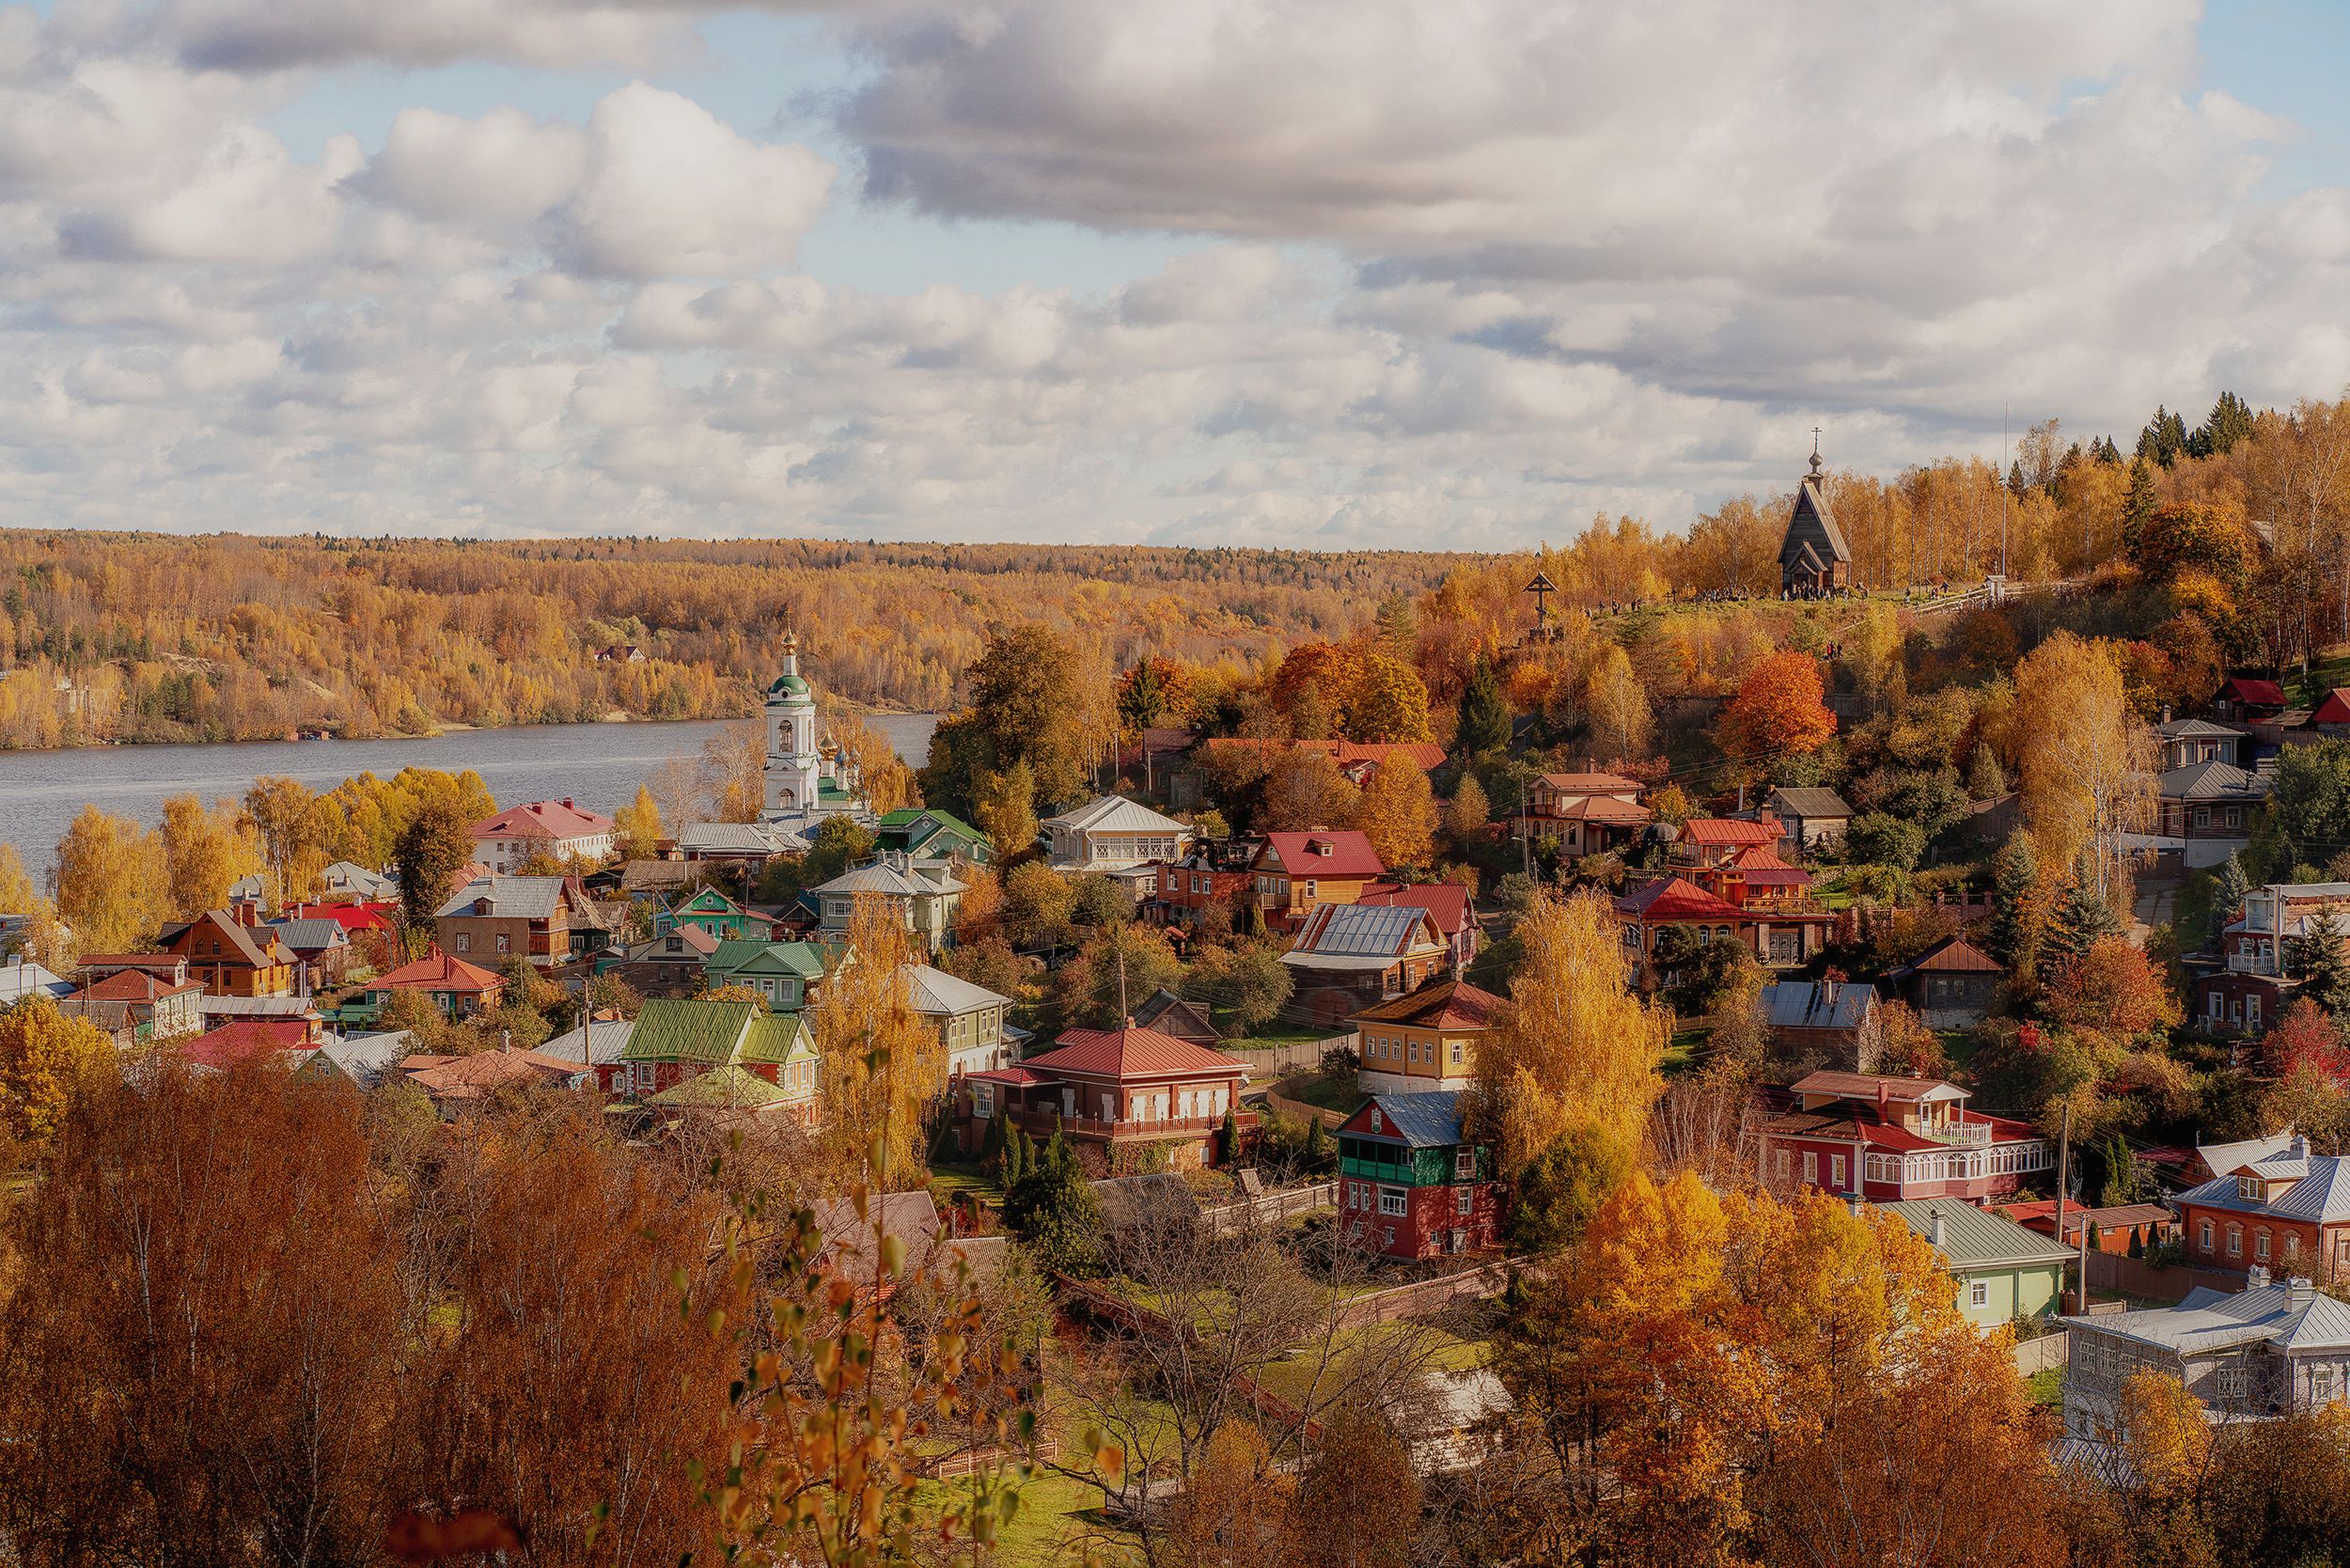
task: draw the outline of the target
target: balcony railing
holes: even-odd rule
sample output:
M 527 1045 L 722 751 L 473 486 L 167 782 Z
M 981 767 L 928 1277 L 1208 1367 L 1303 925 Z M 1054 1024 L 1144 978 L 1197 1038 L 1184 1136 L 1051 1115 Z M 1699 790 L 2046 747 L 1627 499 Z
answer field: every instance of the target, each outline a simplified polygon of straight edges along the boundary
M 1992 1129 L 1987 1125 L 1977 1123 L 1952 1123 L 1932 1124 L 1920 1123 L 1911 1129 L 1916 1135 L 1935 1142 L 1955 1147 L 1973 1149 L 1987 1148 L 1992 1140 Z
M 2237 950 L 2230 952 L 2226 960 L 2226 967 L 2230 972 L 2271 976 L 2278 973 L 2276 962 L 2271 956 Z

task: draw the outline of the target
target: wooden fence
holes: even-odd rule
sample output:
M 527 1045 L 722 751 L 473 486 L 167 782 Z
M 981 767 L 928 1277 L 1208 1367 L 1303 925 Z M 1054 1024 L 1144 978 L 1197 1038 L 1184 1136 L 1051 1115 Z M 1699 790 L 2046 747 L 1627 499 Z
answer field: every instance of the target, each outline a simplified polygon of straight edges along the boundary
M 1225 1042 L 1220 1048 L 1249 1065 L 1252 1078 L 1277 1077 L 1302 1070 L 1319 1068 L 1323 1051 L 1334 1045 L 1353 1044 L 1358 1037 L 1351 1033 L 1342 1033 L 1324 1038 L 1292 1041 L 1261 1045 L 1240 1045 Z
M 2090 1289 L 2162 1302 L 2177 1302 L 2199 1285 L 2232 1294 L 2243 1291 L 2247 1278 L 2242 1273 L 2175 1263 L 2157 1268 L 2144 1259 L 2119 1254 L 2093 1251 L 2088 1254 L 2087 1281 Z
M 1338 1201 L 1337 1182 L 1329 1181 L 1264 1195 L 1258 1198 L 1203 1209 L 1201 1215 L 1213 1234 L 1221 1237 L 1253 1225 L 1277 1223 L 1320 1208 L 1335 1208 Z
M 1363 1294 L 1349 1300 L 1340 1310 L 1340 1325 L 1342 1328 L 1392 1321 L 1436 1309 L 1456 1301 L 1487 1299 L 1501 1293 L 1507 1286 L 1512 1265 L 1506 1262 L 1496 1262 L 1471 1269 Z
M 2029 1377 L 2045 1371 L 2063 1368 L 2067 1364 L 2069 1337 L 2065 1331 L 2057 1331 L 2015 1343 L 2012 1348 L 2018 1375 Z

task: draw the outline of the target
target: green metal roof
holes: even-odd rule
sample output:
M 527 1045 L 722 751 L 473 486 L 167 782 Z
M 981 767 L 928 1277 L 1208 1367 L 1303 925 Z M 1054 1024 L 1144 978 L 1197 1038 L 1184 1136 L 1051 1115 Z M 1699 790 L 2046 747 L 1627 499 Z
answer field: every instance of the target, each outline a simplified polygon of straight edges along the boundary
M 825 969 L 821 952 L 813 944 L 802 942 L 778 943 L 754 938 L 723 939 L 704 961 L 705 972 L 713 976 L 787 974 L 808 981 L 822 979 Z
M 2005 1267 L 2060 1264 L 2071 1259 L 2072 1253 L 2051 1240 L 2002 1217 L 1955 1199 L 1904 1200 L 1876 1206 L 1900 1217 L 1919 1237 L 1931 1240 L 1935 1216 L 1941 1217 L 1943 1235 L 1939 1249 L 1948 1266 L 1954 1275 Z
M 760 1004 L 748 1001 L 655 998 L 645 1002 L 623 1055 L 625 1060 L 694 1062 L 714 1066 L 730 1061 L 751 1018 L 765 1010 Z
M 790 1099 L 786 1090 L 740 1067 L 726 1064 L 692 1077 L 650 1097 L 649 1105 L 667 1106 L 763 1107 Z
M 883 815 L 876 825 L 883 834 L 903 833 L 907 838 L 909 849 L 943 833 L 976 843 L 986 843 L 988 836 L 948 812 L 932 808 L 903 808 Z M 927 819 L 932 828 L 916 837 L 914 830 Z
M 737 1058 L 743 1063 L 782 1065 L 800 1060 L 815 1059 L 818 1054 L 798 1012 L 769 1012 L 753 1020 Z
M 831 779 L 820 779 L 818 787 L 818 798 L 820 802 L 847 803 L 853 798 L 845 789 Z
M 779 696 L 803 701 L 812 700 L 811 689 L 806 680 L 796 675 L 786 675 L 777 678 L 767 689 L 767 697 L 772 700 Z

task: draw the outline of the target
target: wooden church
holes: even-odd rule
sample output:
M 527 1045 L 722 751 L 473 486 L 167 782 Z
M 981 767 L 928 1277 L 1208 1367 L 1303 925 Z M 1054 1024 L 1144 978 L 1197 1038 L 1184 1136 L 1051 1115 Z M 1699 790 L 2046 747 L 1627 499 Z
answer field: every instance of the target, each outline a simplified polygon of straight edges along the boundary
M 1808 474 L 1800 480 L 1779 553 L 1784 597 L 1813 597 L 1852 587 L 1850 551 L 1832 513 L 1825 492 L 1822 461 L 1815 442 Z

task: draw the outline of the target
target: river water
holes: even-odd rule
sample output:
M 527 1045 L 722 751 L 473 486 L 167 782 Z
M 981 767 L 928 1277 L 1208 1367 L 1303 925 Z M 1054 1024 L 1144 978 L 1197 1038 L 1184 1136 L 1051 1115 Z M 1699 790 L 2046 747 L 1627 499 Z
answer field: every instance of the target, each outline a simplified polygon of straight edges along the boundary
M 478 773 L 501 807 L 537 799 L 568 797 L 607 814 L 628 801 L 670 759 L 698 760 L 706 741 L 729 721 L 578 724 L 452 731 L 433 738 L 87 747 L 46 752 L 0 752 L 0 841 L 9 842 L 37 875 L 85 802 L 151 825 L 160 822 L 165 798 L 191 791 L 205 800 L 243 794 L 258 776 L 285 776 L 322 790 L 366 771 L 386 778 L 407 766 Z M 937 714 L 878 714 L 868 720 L 917 767 L 925 760 Z

